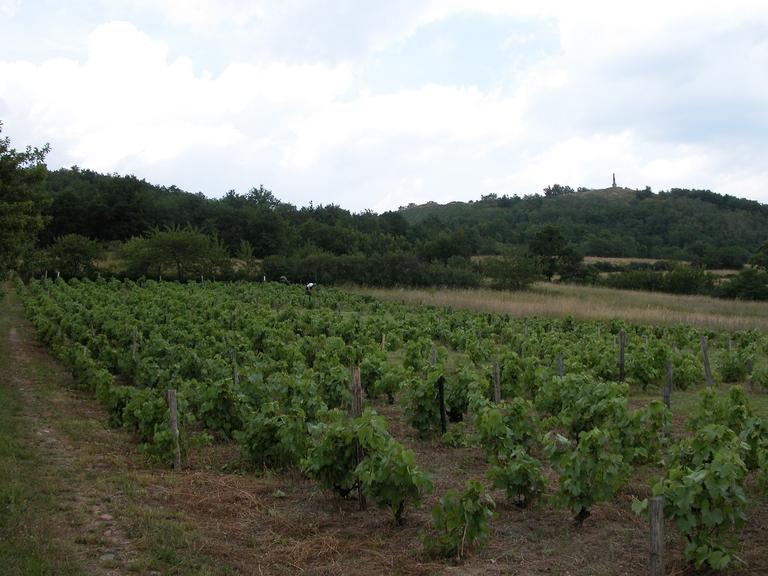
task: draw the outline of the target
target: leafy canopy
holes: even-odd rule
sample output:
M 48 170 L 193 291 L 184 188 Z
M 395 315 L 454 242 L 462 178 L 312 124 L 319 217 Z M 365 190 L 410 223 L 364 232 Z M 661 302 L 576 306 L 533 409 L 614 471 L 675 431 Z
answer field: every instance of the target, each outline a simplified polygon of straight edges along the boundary
M 41 212 L 51 203 L 44 187 L 47 171 L 44 161 L 49 149 L 47 144 L 41 149 L 29 147 L 21 153 L 10 147 L 10 139 L 0 137 L 0 278 L 6 278 L 10 270 L 17 267 L 23 251 L 35 241 L 37 232 L 43 228 L 46 222 Z M 0 133 L 2 130 L 2 122 L 0 122 Z

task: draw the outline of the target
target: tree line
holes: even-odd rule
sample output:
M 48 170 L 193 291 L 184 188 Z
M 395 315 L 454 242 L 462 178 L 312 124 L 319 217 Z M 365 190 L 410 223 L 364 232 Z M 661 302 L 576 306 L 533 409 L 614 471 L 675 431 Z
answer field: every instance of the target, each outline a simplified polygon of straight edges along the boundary
M 353 213 L 334 204 L 299 207 L 282 201 L 262 185 L 242 195 L 232 190 L 217 200 L 174 187 L 158 186 L 131 175 L 105 174 L 77 167 L 48 171 L 44 162 L 48 147 L 16 152 L 7 138 L 0 140 L 0 242 L 3 248 L 0 273 L 13 269 L 30 276 L 55 271 L 66 276 L 92 275 L 107 253 L 122 264 L 111 271 L 130 277 L 164 277 L 184 281 L 201 277 L 271 279 L 287 276 L 291 281 L 350 282 L 387 286 L 398 284 L 418 286 L 438 285 L 467 287 L 483 285 L 488 278 L 498 288 L 522 288 L 541 278 L 658 290 L 715 293 L 722 289 L 704 272 L 704 268 L 742 268 L 759 251 L 768 234 L 768 205 L 708 191 L 675 189 L 656 194 L 649 190 L 612 189 L 612 194 L 555 184 L 544 189 L 544 195 L 510 196 L 487 195 L 475 202 L 413 206 L 379 214 L 368 211 Z M 692 269 L 678 265 L 675 270 L 625 271 L 602 278 L 599 269 L 583 265 L 583 255 L 660 258 L 691 263 Z M 761 295 L 759 268 L 744 269 L 727 295 Z

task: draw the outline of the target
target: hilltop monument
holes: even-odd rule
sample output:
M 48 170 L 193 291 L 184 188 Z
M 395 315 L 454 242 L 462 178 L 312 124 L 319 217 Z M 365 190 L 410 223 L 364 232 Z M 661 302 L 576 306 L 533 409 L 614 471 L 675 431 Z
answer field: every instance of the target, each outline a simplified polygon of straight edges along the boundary
M 613 178 L 612 187 L 615 188 L 617 187 L 616 183 L 615 174 L 614 172 L 613 174 Z

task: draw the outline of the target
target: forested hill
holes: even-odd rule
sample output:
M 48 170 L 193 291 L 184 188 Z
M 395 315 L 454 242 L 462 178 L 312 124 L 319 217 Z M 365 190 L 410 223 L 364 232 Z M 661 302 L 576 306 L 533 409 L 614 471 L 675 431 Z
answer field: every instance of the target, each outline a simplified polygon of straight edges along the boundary
M 416 253 L 422 259 L 447 261 L 450 257 L 497 253 L 507 245 L 525 245 L 537 230 L 547 224 L 560 227 L 568 240 L 588 255 L 678 259 L 701 263 L 713 268 L 741 266 L 768 236 L 768 205 L 703 190 L 672 189 L 666 193 L 620 188 L 575 191 L 557 184 L 544 195 L 500 197 L 488 195 L 475 202 L 412 206 L 379 215 L 369 212 L 354 214 L 336 205 L 297 207 L 281 201 L 261 186 L 245 194 L 229 193 L 219 200 L 169 187 L 156 186 L 132 176 L 107 175 L 75 168 L 49 172 L 47 186 L 54 201 L 47 212 L 51 219 L 40 237 L 44 246 L 63 235 L 75 233 L 103 241 L 121 241 L 146 234 L 150 229 L 189 224 L 206 233 L 216 233 L 234 253 L 241 240 L 249 241 L 257 257 L 317 249 L 337 255 L 357 253 L 365 255 L 407 251 Z

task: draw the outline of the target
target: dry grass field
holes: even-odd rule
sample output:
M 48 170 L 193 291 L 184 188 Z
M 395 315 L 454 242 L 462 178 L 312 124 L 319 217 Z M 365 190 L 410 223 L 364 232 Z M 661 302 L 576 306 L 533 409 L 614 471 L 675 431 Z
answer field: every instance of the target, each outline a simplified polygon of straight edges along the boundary
M 391 301 L 401 301 L 413 305 L 423 304 L 476 310 L 520 317 L 548 317 L 561 318 L 569 315 L 583 321 L 606 320 L 616 318 L 647 325 L 670 325 L 681 323 L 696 327 L 730 331 L 756 329 L 768 334 L 768 303 L 726 300 L 702 296 L 682 296 L 650 292 L 618 290 L 609 288 L 540 283 L 529 290 L 517 292 L 497 291 L 486 289 L 400 289 L 354 288 L 355 291 Z

